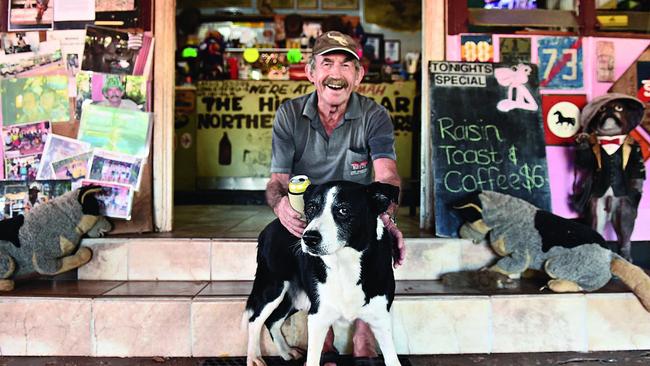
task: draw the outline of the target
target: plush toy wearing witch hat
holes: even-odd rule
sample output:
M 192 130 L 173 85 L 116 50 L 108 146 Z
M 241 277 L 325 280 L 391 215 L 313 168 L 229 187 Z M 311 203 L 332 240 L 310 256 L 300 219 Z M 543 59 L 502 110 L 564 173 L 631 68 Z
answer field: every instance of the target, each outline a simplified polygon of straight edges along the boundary
M 574 208 L 588 217 L 592 228 L 603 234 L 607 222 L 611 222 L 617 237 L 621 255 L 631 262 L 631 239 L 646 173 L 640 146 L 629 134 L 643 120 L 644 104 L 636 98 L 618 93 L 610 93 L 596 98 L 584 107 L 580 117 L 582 130 L 576 139 L 576 167 L 582 171 L 583 180 L 575 184 Z
M 112 224 L 99 214 L 99 204 L 95 195 L 102 187 L 87 186 L 67 193 L 48 202 L 37 206 L 24 216 L 20 215 L 7 220 L 0 221 L 0 291 L 8 291 L 14 288 L 14 279 L 26 278 L 35 275 L 56 275 L 81 266 L 91 260 L 92 252 L 88 247 L 78 247 L 83 236 L 99 237 L 112 229 Z
M 529 269 L 543 271 L 551 278 L 546 285 L 555 292 L 594 291 L 604 286 L 616 274 L 637 296 L 645 308 L 650 312 L 650 277 L 640 268 L 632 264 L 603 246 L 604 240 L 599 234 L 587 226 L 563 218 L 542 210 L 523 200 L 509 195 L 488 191 L 467 196 L 453 206 L 467 222 L 461 227 L 460 236 L 478 241 L 489 235 L 489 243 L 500 258 L 489 270 L 509 275 L 518 275 Z

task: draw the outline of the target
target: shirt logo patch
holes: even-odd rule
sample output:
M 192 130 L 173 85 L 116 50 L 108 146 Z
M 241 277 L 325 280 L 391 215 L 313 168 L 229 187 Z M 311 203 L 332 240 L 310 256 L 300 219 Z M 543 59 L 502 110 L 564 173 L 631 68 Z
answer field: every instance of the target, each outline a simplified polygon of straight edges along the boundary
M 366 160 L 362 161 L 356 161 L 351 163 L 351 169 L 352 167 L 350 174 L 354 176 L 355 175 L 365 174 L 367 170 L 368 166 L 368 162 L 369 161 Z

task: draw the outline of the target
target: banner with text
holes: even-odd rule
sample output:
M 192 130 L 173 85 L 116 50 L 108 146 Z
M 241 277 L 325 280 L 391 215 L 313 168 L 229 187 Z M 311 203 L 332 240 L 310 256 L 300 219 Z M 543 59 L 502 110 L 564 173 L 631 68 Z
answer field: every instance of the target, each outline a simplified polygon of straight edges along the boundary
M 299 81 L 261 81 L 227 80 L 202 82 L 198 83 L 197 96 L 197 176 L 213 178 L 268 177 L 270 173 L 272 128 L 276 110 L 285 101 L 314 91 L 312 83 Z M 357 91 L 384 106 L 392 116 L 395 130 L 399 174 L 403 178 L 411 177 L 412 145 L 412 124 L 414 109 L 415 81 L 400 82 L 373 84 L 361 84 Z

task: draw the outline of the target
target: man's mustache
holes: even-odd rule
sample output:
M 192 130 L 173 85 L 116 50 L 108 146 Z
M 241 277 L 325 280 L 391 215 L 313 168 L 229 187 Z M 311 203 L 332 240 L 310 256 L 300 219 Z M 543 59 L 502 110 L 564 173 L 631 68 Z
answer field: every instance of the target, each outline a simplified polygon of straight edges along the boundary
M 344 79 L 338 79 L 330 77 L 329 77 L 325 79 L 323 83 L 325 85 L 331 85 L 338 86 L 343 88 L 347 88 L 349 86 L 348 82 Z

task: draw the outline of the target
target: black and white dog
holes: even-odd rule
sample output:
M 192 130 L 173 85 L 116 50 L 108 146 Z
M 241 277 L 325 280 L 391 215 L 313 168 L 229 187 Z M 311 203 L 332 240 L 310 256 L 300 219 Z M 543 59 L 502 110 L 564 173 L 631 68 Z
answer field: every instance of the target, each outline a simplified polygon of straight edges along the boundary
M 247 302 L 245 315 L 248 319 L 248 337 L 247 366 L 264 366 L 260 348 L 260 338 L 263 325 L 268 328 L 279 353 L 286 360 L 301 358 L 302 353 L 288 345 L 281 331 L 281 327 L 286 318 L 300 310 L 308 311 L 307 331 L 308 335 L 307 366 L 318 366 L 323 345 L 329 327 L 337 321 L 352 321 L 358 318 L 368 323 L 376 338 L 387 366 L 398 366 L 399 362 L 393 342 L 390 310 L 394 297 L 395 283 L 392 265 L 393 255 L 393 239 L 378 216 L 386 210 L 392 201 L 397 201 L 399 189 L 391 185 L 380 183 L 365 185 L 349 182 L 333 182 L 308 188 L 304 195 L 307 224 L 301 240 L 289 233 L 277 219 L 268 225 L 259 236 L 257 258 L 258 264 L 252 291 Z

